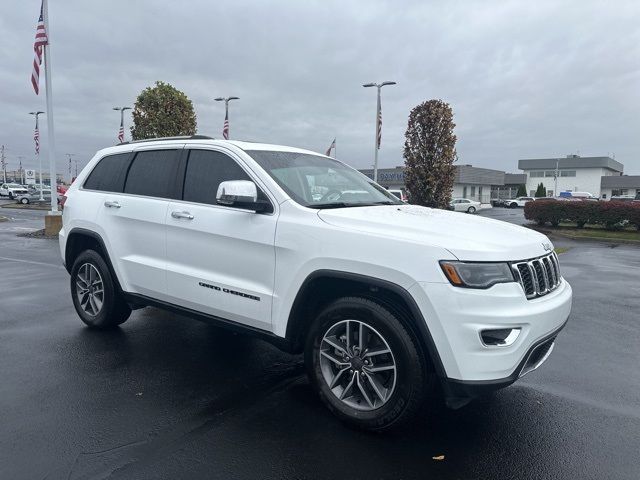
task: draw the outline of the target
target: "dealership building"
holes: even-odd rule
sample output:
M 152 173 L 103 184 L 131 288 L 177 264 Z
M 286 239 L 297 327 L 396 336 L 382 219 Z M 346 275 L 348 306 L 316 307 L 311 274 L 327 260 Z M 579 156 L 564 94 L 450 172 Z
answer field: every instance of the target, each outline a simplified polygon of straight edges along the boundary
M 525 176 L 521 174 L 507 174 L 503 171 L 476 167 L 469 165 L 455 165 L 456 170 L 452 198 L 465 198 L 479 201 L 483 203 L 489 203 L 492 198 L 515 198 L 519 185 L 524 183 Z M 393 168 L 386 168 L 378 169 L 378 183 L 388 189 L 405 189 L 404 165 Z M 373 169 L 359 170 L 369 177 L 373 179 Z
M 534 195 L 538 185 L 542 183 L 546 189 L 548 196 L 558 196 L 560 192 L 573 191 L 588 192 L 597 197 L 606 199 L 610 198 L 611 192 L 603 192 L 603 182 L 609 185 L 607 177 L 620 177 L 624 169 L 624 165 L 610 157 L 583 157 L 576 155 L 569 155 L 563 158 L 522 159 L 518 161 L 518 167 L 527 176 L 526 189 L 530 196 Z M 558 170 L 557 185 L 556 193 L 556 169 Z
M 517 166 L 523 173 L 515 174 L 493 169 L 481 168 L 470 165 L 455 165 L 456 170 L 452 197 L 470 199 L 489 204 L 492 199 L 505 198 L 515 198 L 519 187 L 524 185 L 528 196 L 534 196 L 540 182 L 544 185 L 548 196 L 558 196 L 560 192 L 571 191 L 588 192 L 597 197 L 605 200 L 610 199 L 612 195 L 636 195 L 640 190 L 640 176 L 623 176 L 624 165 L 611 157 L 581 157 L 577 155 L 569 155 L 563 158 L 520 159 Z M 405 190 L 405 166 L 400 166 L 393 168 L 378 168 L 378 183 L 387 188 Z M 373 179 L 373 169 L 359 170 L 369 177 Z M 556 182 L 556 168 L 558 173 Z

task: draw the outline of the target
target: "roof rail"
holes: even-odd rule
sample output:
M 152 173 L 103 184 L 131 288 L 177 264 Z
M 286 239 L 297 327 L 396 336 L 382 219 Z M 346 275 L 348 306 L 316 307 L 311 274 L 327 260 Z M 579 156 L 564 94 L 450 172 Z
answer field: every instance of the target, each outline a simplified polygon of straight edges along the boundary
M 212 140 L 216 138 L 210 136 L 204 135 L 192 135 L 190 136 L 183 136 L 163 137 L 135 140 L 120 143 L 117 145 L 124 145 L 141 143 L 148 142 L 156 141 L 175 140 Z

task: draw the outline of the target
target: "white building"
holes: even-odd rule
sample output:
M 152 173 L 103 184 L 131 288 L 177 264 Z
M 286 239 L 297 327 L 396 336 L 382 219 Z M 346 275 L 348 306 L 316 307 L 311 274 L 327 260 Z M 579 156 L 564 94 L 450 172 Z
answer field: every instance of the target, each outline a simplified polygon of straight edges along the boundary
M 581 157 L 577 155 L 569 155 L 565 158 L 527 159 L 520 159 L 517 167 L 527 175 L 526 188 L 528 193 L 533 197 L 539 184 L 543 183 L 548 196 L 558 196 L 561 191 L 573 191 L 588 192 L 597 197 L 601 196 L 602 177 L 618 176 L 622 174 L 624 166 L 619 162 L 609 157 Z M 558 168 L 559 174 L 557 178 L 557 190 L 556 192 L 555 169 Z
M 482 203 L 490 203 L 491 198 L 497 198 L 497 188 L 505 188 L 505 172 L 497 170 L 474 167 L 470 165 L 455 165 L 456 170 L 452 194 L 453 198 L 465 198 L 479 201 Z M 386 188 L 406 190 L 404 175 L 405 166 L 400 166 L 393 168 L 380 168 L 378 171 L 378 183 Z M 373 179 L 373 169 L 365 169 L 359 171 Z
M 624 175 L 620 176 L 610 176 L 602 178 L 601 191 L 600 199 L 608 200 L 613 196 L 635 196 L 640 194 L 640 175 L 633 175 L 631 176 Z

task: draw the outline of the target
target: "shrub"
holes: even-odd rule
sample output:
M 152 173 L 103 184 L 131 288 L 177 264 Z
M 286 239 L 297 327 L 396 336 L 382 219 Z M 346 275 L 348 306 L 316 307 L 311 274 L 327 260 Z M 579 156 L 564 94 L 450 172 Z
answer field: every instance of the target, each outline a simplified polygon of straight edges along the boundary
M 573 201 L 536 200 L 525 204 L 524 213 L 526 219 L 535 221 L 540 225 L 550 224 L 556 227 L 561 222 L 575 222 L 579 228 L 583 228 L 587 224 L 596 224 L 610 230 L 620 229 L 629 224 L 640 230 L 640 202 L 619 202 L 611 201 L 607 202 Z

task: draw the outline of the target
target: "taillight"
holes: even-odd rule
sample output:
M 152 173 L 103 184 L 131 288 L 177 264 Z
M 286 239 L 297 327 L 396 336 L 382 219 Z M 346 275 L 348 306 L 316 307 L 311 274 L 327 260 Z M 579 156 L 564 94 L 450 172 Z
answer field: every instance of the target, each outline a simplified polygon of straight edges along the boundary
M 64 195 L 60 198 L 59 203 L 60 207 L 63 208 L 64 208 L 65 203 L 67 199 L 66 195 Z

